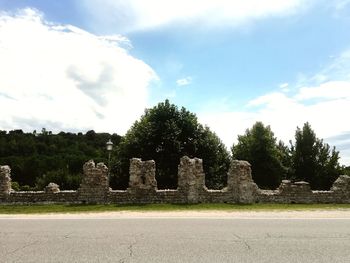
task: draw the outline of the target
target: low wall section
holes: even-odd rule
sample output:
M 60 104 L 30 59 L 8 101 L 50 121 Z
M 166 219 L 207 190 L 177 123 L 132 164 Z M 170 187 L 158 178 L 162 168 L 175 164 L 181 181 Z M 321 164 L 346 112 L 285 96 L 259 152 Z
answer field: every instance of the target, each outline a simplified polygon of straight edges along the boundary
M 277 190 L 259 190 L 257 201 L 264 203 L 350 203 L 350 177 L 346 175 L 341 175 L 334 183 L 330 191 L 311 191 L 309 183 L 303 181 L 299 182 L 291 183 L 290 181 L 286 180 L 283 181 Z
M 178 188 L 173 190 L 158 190 L 155 175 L 156 165 L 154 161 L 144 161 L 136 158 L 130 159 L 130 173 L 129 186 L 127 190 L 110 190 L 108 182 L 108 168 L 102 163 L 95 164 L 92 160 L 84 164 L 83 170 L 84 174 L 82 182 L 77 191 L 60 191 L 59 186 L 53 183 L 49 184 L 44 191 L 26 192 L 13 191 L 11 187 L 10 166 L 0 166 L 0 204 L 61 203 L 95 203 L 102 204 L 106 203 L 125 204 L 168 203 L 186 204 L 205 203 L 236 203 L 249 204 L 258 202 L 263 203 L 350 203 L 350 177 L 342 174 L 334 183 L 330 191 L 311 191 L 309 184 L 305 182 L 297 182 L 283 181 L 277 190 L 260 190 L 252 179 L 250 163 L 243 161 L 233 160 L 228 171 L 227 187 L 221 190 L 209 190 L 205 185 L 205 177 L 202 160 L 197 158 L 191 159 L 185 156 L 180 159 L 178 170 Z

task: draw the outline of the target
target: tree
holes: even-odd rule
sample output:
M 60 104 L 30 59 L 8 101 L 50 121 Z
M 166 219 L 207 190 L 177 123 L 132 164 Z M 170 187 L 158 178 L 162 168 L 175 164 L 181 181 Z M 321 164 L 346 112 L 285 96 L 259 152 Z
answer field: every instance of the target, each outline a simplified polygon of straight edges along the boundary
M 134 123 L 125 136 L 116 151 L 117 160 L 114 164 L 113 174 L 117 176 L 111 179 L 113 187 L 126 188 L 128 184 L 129 172 L 129 159 L 134 157 L 146 160 L 155 160 L 156 164 L 156 177 L 159 188 L 177 188 L 177 171 L 179 160 L 182 156 L 186 155 L 192 158 L 195 157 L 202 158 L 206 175 L 206 183 L 209 188 L 221 188 L 226 182 L 226 175 L 229 164 L 229 154 L 223 144 L 217 136 L 207 128 L 199 124 L 196 116 L 182 107 L 180 110 L 167 100 L 152 108 L 145 110 L 145 114 L 139 120 Z
M 350 175 L 350 166 L 345 167 L 347 166 L 343 166 L 342 169 L 342 174 Z
M 286 170 L 282 163 L 282 158 L 284 153 L 281 149 L 285 150 L 285 146 L 281 142 L 279 147 L 277 144 L 274 135 L 269 126 L 265 127 L 262 122 L 256 122 L 251 129 L 247 129 L 244 135 L 239 135 L 237 144 L 232 146 L 232 154 L 234 159 L 246 160 L 252 165 L 252 177 L 259 187 L 263 189 L 275 189 L 280 183 L 282 178 L 286 172 Z
M 329 145 L 322 140 L 317 138 L 309 123 L 308 122 L 303 125 L 302 131 L 298 126 L 295 135 L 295 142 L 293 146 L 293 143 L 291 148 L 292 156 L 292 167 L 293 171 L 291 179 L 306 181 L 310 183 L 312 189 L 329 189 L 334 181 L 341 174 L 341 168 L 338 161 L 339 159 L 339 152 L 335 150 L 335 146 L 331 149 Z
M 78 189 L 79 186 L 81 181 L 82 175 L 80 174 L 70 174 L 68 170 L 69 169 L 60 168 L 60 169 L 49 171 L 45 174 L 41 175 L 41 176 L 36 178 L 36 188 L 42 190 L 50 183 L 53 182 L 58 184 L 61 190 L 74 190 Z
M 55 135 L 43 128 L 41 132 L 25 133 L 21 130 L 5 131 L 0 131 L 0 165 L 6 164 L 11 166 L 12 174 L 12 179 L 18 183 L 20 187 L 24 185 L 32 187 L 39 182 L 41 183 L 40 187 L 43 188 L 42 184 L 48 182 L 42 179 L 46 175 L 47 180 L 55 180 L 59 183 L 63 184 L 61 189 L 67 189 L 70 187 L 77 187 L 78 178 L 82 172 L 83 164 L 90 159 L 94 159 L 96 162 L 107 161 L 108 155 L 105 148 L 107 140 L 111 139 L 116 146 L 120 141 L 122 137 L 116 134 L 100 133 L 96 133 L 93 131 L 89 131 L 85 134 L 79 133 L 78 134 L 61 132 Z M 58 179 L 60 175 L 64 179 Z
M 292 164 L 292 153 L 290 147 L 287 146 L 289 145 L 285 145 L 283 141 L 280 140 L 277 145 L 277 147 L 279 151 L 279 159 L 281 162 L 284 169 L 284 172 L 282 176 L 282 179 L 290 179 L 292 176 L 293 171 Z

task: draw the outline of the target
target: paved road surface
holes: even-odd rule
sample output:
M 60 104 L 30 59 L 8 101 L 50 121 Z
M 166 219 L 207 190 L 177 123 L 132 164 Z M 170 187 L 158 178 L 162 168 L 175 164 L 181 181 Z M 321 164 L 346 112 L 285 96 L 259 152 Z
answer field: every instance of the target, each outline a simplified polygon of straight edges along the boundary
M 117 219 L 0 219 L 0 262 L 294 262 L 350 262 L 350 219 L 259 219 L 177 218 L 121 218 Z

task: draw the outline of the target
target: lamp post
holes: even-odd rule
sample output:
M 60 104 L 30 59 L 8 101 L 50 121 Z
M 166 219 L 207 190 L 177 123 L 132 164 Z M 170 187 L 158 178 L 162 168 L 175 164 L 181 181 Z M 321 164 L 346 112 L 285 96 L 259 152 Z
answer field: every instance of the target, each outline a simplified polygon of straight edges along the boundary
M 111 152 L 113 148 L 113 143 L 110 138 L 109 140 L 106 144 L 106 149 L 108 152 L 108 183 L 110 180 L 110 166 Z

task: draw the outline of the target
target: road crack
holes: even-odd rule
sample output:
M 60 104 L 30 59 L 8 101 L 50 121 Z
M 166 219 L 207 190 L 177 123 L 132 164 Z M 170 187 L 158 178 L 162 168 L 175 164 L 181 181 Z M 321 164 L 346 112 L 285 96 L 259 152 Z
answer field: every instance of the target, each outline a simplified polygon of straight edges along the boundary
M 66 240 L 67 239 L 71 238 L 71 235 L 74 233 L 72 232 L 66 234 L 63 236 Z
M 30 243 L 15 249 L 15 250 L 9 252 L 5 254 L 5 256 L 9 256 L 14 254 L 19 251 L 31 246 L 35 245 L 39 243 L 39 241 L 33 241 L 35 242 L 30 242 Z
M 129 254 L 130 259 L 133 255 L 133 248 L 137 243 L 137 241 L 134 241 L 133 243 L 128 246 Z
M 238 239 L 245 245 L 248 250 L 251 250 L 251 246 L 247 243 L 247 241 L 238 235 L 236 234 L 233 235 Z

